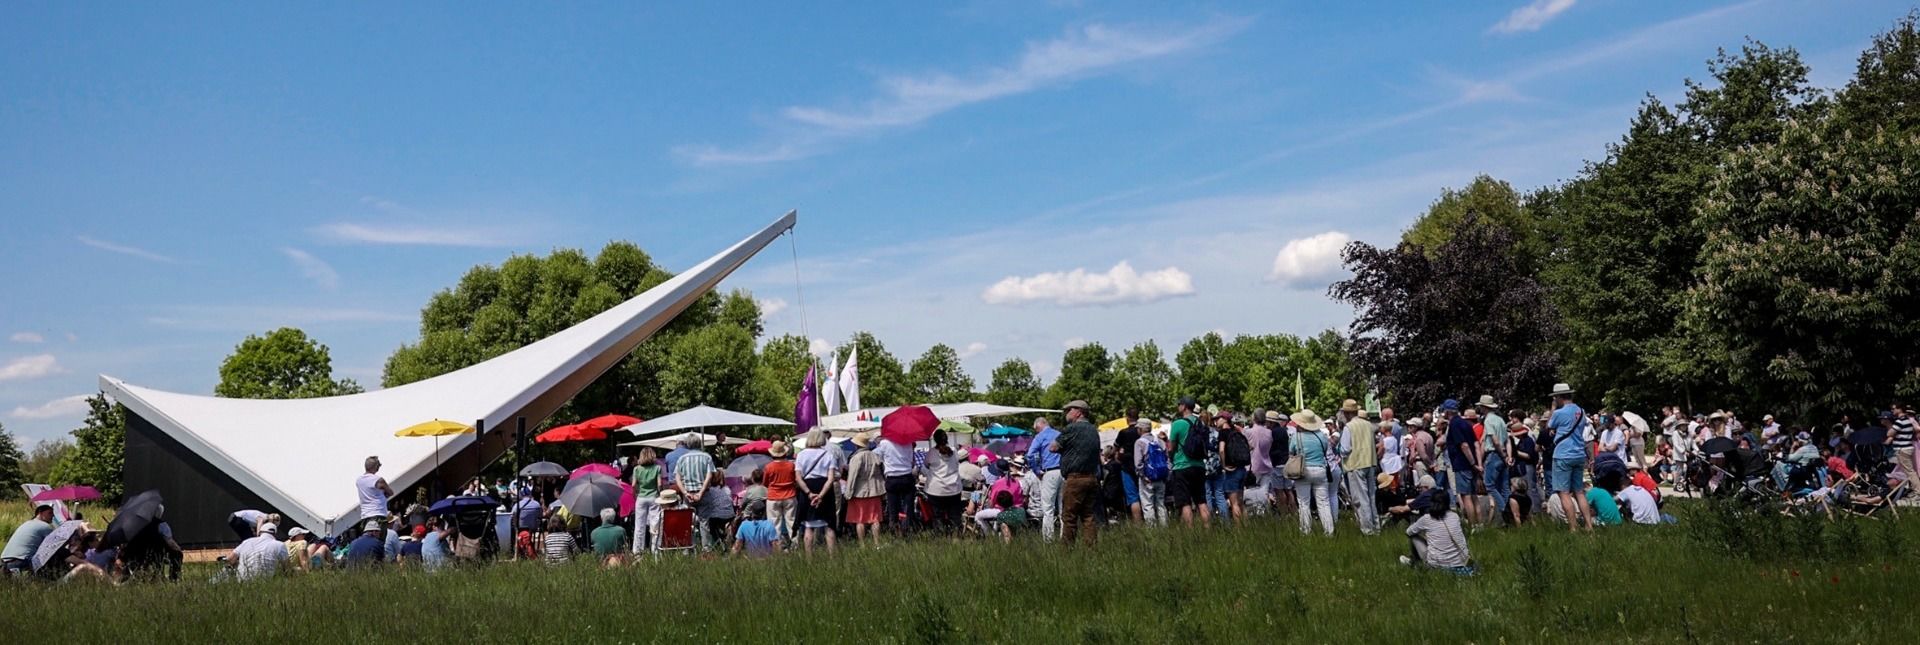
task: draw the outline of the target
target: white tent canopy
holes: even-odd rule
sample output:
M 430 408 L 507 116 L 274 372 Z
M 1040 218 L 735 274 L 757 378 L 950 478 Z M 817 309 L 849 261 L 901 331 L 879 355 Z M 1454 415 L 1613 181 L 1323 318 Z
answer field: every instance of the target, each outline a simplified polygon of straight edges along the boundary
M 792 426 L 792 422 L 775 418 L 732 411 L 701 405 L 695 407 L 627 426 L 621 429 L 638 436 L 645 437 L 684 429 L 729 426 L 754 426 L 765 425 Z
M 669 450 L 679 447 L 679 443 L 685 435 L 672 435 L 618 444 L 624 447 L 648 447 Z M 719 436 L 708 434 L 699 434 L 703 446 L 712 446 L 719 443 Z M 730 437 L 725 440 L 725 445 L 743 445 L 749 442 L 745 439 L 734 437 Z
M 473 433 L 446 438 L 437 447 L 456 453 L 507 428 L 514 417 L 545 418 L 795 223 L 796 214 L 790 212 L 761 230 L 655 287 L 571 327 L 507 353 L 459 370 L 406 385 L 352 395 L 310 399 L 254 400 L 171 393 L 136 386 L 102 374 L 99 386 L 118 402 L 299 525 L 331 535 L 360 516 L 354 482 L 367 455 L 379 455 L 388 466 L 381 473 L 396 488 L 408 488 L 430 474 L 435 465 L 436 441 L 393 436 L 396 430 L 431 418 L 485 422 L 486 436 Z
M 966 402 L 950 404 L 931 404 L 926 406 L 939 419 L 956 419 L 1032 413 L 1050 413 L 1056 411 L 1048 409 L 1005 406 L 982 402 Z M 818 426 L 830 430 L 854 430 L 879 428 L 881 419 L 899 407 L 882 407 L 865 409 L 821 418 Z

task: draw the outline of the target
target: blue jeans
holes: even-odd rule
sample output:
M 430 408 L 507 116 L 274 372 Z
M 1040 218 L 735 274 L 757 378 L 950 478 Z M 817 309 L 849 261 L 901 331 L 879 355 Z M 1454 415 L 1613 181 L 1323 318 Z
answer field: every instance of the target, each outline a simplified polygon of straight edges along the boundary
M 1483 475 L 1486 488 L 1494 509 L 1493 517 L 1498 518 L 1504 517 L 1511 494 L 1511 485 L 1506 465 L 1499 453 L 1490 453 L 1485 458 Z
M 1206 500 L 1216 517 L 1226 516 L 1229 511 L 1225 488 L 1223 484 L 1223 479 L 1227 473 L 1222 471 L 1208 475 L 1206 482 Z

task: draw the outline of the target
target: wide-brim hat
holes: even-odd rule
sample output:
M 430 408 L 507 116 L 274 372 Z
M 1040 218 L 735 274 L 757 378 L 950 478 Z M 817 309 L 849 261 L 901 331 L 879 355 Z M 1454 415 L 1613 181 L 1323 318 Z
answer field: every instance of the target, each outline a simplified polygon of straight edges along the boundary
M 1495 402 L 1493 397 L 1489 394 L 1482 394 L 1475 405 L 1479 407 L 1494 408 L 1498 408 L 1500 405 Z
M 1427 422 L 1425 418 L 1420 416 L 1413 416 L 1403 421 L 1406 425 L 1423 428 L 1427 426 Z
M 869 448 L 872 438 L 870 433 L 865 432 L 861 432 L 852 437 L 851 441 L 859 448 Z
M 1360 411 L 1360 405 L 1358 401 L 1354 399 L 1346 399 L 1342 404 L 1340 410 L 1343 412 L 1354 413 Z
M 1550 399 L 1552 397 L 1566 396 L 1575 393 L 1575 390 L 1565 383 L 1556 383 L 1549 395 Z
M 679 503 L 680 499 L 680 495 L 678 491 L 674 489 L 669 488 L 661 491 L 657 499 L 657 503 L 661 505 L 674 505 Z
M 788 443 L 784 441 L 776 441 L 771 444 L 768 454 L 773 457 L 778 458 L 787 456 L 790 453 L 791 449 Z
M 1265 420 L 1271 422 L 1280 422 L 1285 420 L 1285 418 L 1281 413 L 1276 410 L 1267 410 L 1264 416 Z
M 1324 430 L 1326 426 L 1325 421 L 1318 415 L 1309 409 L 1305 409 L 1291 415 L 1291 421 L 1300 428 L 1310 431 L 1315 431 Z
M 1027 466 L 1027 461 L 1023 454 L 1016 454 L 1006 460 L 1011 467 L 1023 469 Z

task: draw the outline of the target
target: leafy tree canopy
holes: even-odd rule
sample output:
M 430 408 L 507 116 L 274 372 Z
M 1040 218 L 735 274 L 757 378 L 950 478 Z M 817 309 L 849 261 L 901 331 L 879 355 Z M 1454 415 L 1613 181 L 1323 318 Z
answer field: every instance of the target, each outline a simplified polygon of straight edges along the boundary
M 300 329 L 283 327 L 261 336 L 248 335 L 223 362 L 220 368 L 221 379 L 215 390 L 216 396 L 255 399 L 287 399 L 324 397 L 362 392 L 362 388 L 350 379 L 333 380 L 329 350 L 326 346 L 311 339 Z

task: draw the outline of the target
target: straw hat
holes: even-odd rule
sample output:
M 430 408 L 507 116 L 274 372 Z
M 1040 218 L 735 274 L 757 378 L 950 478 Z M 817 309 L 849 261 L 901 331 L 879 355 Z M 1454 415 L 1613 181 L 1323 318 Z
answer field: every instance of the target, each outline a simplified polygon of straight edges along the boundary
M 1282 414 L 1276 410 L 1269 410 L 1265 412 L 1264 418 L 1267 422 L 1281 422 L 1285 420 Z
M 1323 419 L 1318 415 L 1309 409 L 1305 409 L 1291 415 L 1291 421 L 1302 429 L 1310 431 L 1317 431 L 1324 430 L 1326 425 Z
M 1492 409 L 1496 409 L 1500 406 L 1495 402 L 1493 397 L 1489 394 L 1482 394 L 1479 398 L 1476 404 L 1477 407 L 1483 407 Z
M 771 457 L 780 458 L 787 456 L 791 450 L 789 444 L 784 441 L 774 441 L 771 445 L 768 453 Z
M 670 506 L 677 505 L 680 501 L 680 495 L 678 491 L 674 489 L 668 488 L 662 490 L 657 499 L 657 503 L 663 506 Z
M 1342 404 L 1340 410 L 1343 412 L 1352 413 L 1356 413 L 1360 411 L 1360 405 L 1358 401 L 1354 399 L 1346 399 Z
M 852 437 L 851 441 L 859 448 L 869 448 L 872 438 L 871 433 L 867 432 L 861 432 Z

